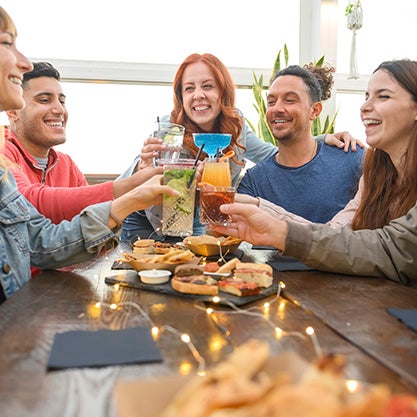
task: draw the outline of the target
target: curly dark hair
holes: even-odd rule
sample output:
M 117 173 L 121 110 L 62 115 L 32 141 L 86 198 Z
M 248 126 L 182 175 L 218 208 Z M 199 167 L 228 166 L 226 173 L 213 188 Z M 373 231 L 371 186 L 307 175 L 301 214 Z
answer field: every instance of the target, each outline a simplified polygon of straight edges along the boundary
M 311 62 L 302 66 L 311 72 L 316 77 L 320 84 L 322 92 L 321 100 L 324 101 L 331 97 L 332 90 L 334 83 L 333 74 L 337 70 L 332 66 L 328 64 L 323 64 L 322 66 L 318 66 Z
M 277 72 L 274 76 L 272 82 L 279 77 L 289 75 L 300 77 L 304 82 L 307 88 L 310 97 L 311 103 L 327 100 L 331 95 L 331 89 L 333 85 L 333 73 L 335 72 L 335 68 L 328 66 L 317 66 L 312 63 L 306 64 L 302 67 L 298 65 L 291 65 Z

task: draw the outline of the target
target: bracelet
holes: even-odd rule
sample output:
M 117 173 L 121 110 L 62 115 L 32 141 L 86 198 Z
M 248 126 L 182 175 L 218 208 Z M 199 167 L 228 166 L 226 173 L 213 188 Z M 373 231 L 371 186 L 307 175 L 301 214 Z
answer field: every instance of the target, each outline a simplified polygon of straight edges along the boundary
M 110 218 L 115 222 L 118 227 L 121 227 L 122 225 L 122 221 L 116 216 L 111 212 L 111 209 L 109 212 L 109 218 Z

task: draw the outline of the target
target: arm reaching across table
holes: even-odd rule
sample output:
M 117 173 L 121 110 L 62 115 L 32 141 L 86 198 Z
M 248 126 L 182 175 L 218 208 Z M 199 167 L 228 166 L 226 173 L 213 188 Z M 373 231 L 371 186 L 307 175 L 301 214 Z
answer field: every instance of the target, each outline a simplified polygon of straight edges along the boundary
M 293 256 L 312 267 L 323 270 L 342 273 L 383 277 L 408 285 L 414 285 L 417 281 L 417 258 L 416 254 L 417 240 L 417 203 L 406 215 L 394 220 L 381 229 L 352 231 L 348 228 L 333 228 L 327 225 L 311 223 L 303 224 L 293 221 L 281 221 L 253 205 L 235 203 L 235 204 L 221 206 L 223 212 L 232 216 L 232 225 L 225 227 L 212 227 L 215 231 L 236 236 L 256 245 L 267 245 L 275 247 L 281 251 L 284 255 Z

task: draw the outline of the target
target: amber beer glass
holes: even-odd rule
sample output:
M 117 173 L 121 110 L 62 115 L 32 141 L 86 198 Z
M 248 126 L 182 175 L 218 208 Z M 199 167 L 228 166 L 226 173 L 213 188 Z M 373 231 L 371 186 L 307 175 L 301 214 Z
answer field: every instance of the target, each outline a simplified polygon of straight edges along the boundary
M 229 161 L 229 159 L 219 159 L 209 158 L 205 160 L 200 189 L 200 222 L 204 225 L 214 224 L 219 225 L 227 225 L 230 221 L 230 217 L 222 213 L 219 208 L 221 205 L 233 202 L 236 190 L 233 186 L 231 188 L 232 182 Z

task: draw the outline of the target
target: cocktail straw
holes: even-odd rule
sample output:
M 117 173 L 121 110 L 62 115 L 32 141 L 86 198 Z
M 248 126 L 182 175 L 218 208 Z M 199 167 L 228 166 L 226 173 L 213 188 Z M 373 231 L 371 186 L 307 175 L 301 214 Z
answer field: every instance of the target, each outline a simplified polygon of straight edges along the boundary
M 201 147 L 200 147 L 195 159 L 193 167 L 196 168 L 197 165 L 204 147 L 204 143 L 202 143 Z M 187 183 L 187 188 L 191 188 L 190 187 L 194 179 L 196 173 L 196 169 L 194 169 L 194 171 L 191 176 Z

